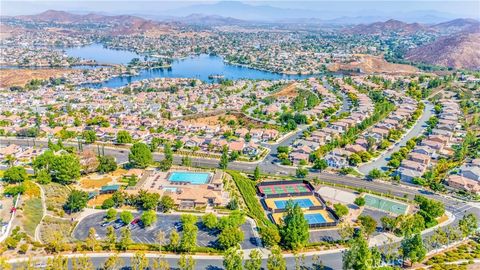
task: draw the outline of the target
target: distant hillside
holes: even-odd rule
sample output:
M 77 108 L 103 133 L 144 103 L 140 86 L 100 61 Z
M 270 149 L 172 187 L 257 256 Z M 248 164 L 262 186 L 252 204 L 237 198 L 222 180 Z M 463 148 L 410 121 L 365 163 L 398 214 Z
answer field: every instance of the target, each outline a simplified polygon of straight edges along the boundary
M 460 32 L 464 31 L 475 32 L 479 30 L 480 28 L 480 22 L 476 20 L 472 19 L 467 19 L 459 18 L 461 19 L 457 19 L 445 22 L 440 23 L 432 26 L 431 28 L 440 32 Z
M 365 25 L 366 24 L 361 24 L 345 30 L 345 32 L 353 34 L 374 35 L 379 35 L 394 32 L 399 33 L 408 34 L 420 31 L 429 31 L 428 27 L 426 27 L 417 23 L 407 23 L 400 21 L 392 19 L 384 22 L 377 22 Z
M 480 69 L 480 51 L 479 47 L 480 41 L 480 31 L 473 32 L 464 32 L 449 36 L 440 38 L 429 44 L 415 48 L 407 52 L 406 59 L 411 61 L 444 66 L 455 68 Z
M 207 15 L 195 13 L 194 14 L 190 14 L 189 16 L 179 18 L 171 19 L 171 21 L 184 23 L 186 24 L 203 25 L 207 25 L 211 26 L 216 25 L 237 25 L 246 24 L 249 22 L 247 21 L 241 20 L 230 17 L 226 17 L 215 15 Z
M 139 17 L 128 15 L 123 15 L 109 16 L 91 13 L 90 14 L 82 15 L 75 14 L 63 11 L 50 10 L 34 15 L 24 15 L 14 17 L 17 19 L 28 21 L 43 22 L 53 22 L 63 24 L 69 24 L 74 23 L 78 24 L 87 23 L 94 23 L 110 25 L 112 30 L 108 34 L 116 35 L 146 33 L 155 32 L 155 33 L 167 31 L 169 27 L 164 23 L 144 19 Z

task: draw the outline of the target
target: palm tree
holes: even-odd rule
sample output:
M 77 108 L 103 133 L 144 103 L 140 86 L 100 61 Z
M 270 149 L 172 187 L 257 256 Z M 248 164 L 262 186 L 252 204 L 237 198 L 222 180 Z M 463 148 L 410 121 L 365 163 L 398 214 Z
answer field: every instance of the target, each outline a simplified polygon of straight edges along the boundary
M 6 159 L 7 163 L 9 167 L 13 167 L 14 164 L 16 160 L 16 157 L 14 155 L 10 154 L 8 154 L 5 159 Z

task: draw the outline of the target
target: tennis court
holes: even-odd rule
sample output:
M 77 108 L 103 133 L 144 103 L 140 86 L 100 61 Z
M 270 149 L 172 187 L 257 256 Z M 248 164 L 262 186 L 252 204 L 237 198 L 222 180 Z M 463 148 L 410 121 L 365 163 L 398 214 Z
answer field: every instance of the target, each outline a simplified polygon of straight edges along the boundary
M 298 199 L 280 200 L 275 200 L 274 203 L 277 209 L 285 209 L 287 205 L 288 202 L 291 201 L 295 204 L 298 204 L 300 208 L 308 208 L 314 205 L 314 204 L 310 199 L 306 198 L 304 199 Z
M 321 224 L 323 223 L 334 222 L 335 220 L 334 218 L 328 211 L 324 210 L 318 210 L 308 211 L 308 210 L 304 212 L 304 217 L 307 221 L 309 225 Z M 276 224 L 280 225 L 281 224 L 282 224 L 285 213 L 273 213 L 272 216 Z
M 287 194 L 305 192 L 310 192 L 312 191 L 306 184 L 302 183 L 297 183 L 293 184 L 286 184 L 272 185 L 260 186 L 259 189 L 260 192 L 266 195 L 279 194 Z
M 364 197 L 365 201 L 365 206 L 368 207 L 377 209 L 391 213 L 397 215 L 404 214 L 406 213 L 408 209 L 408 205 L 406 204 L 387 199 L 386 199 L 368 194 L 367 193 Z
M 309 224 L 314 224 L 325 223 L 326 221 L 326 220 L 321 213 L 314 213 L 310 214 L 305 214 L 304 216 L 308 223 Z

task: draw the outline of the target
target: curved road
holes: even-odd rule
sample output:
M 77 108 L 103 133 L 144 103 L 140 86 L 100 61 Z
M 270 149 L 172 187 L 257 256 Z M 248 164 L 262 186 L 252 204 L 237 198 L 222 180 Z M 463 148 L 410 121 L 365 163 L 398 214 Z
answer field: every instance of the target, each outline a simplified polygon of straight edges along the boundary
M 392 148 L 384 152 L 375 160 L 365 164 L 359 166 L 358 169 L 360 172 L 366 175 L 372 170 L 376 168 L 377 169 L 385 170 L 389 160 L 392 154 L 397 151 L 402 147 L 406 145 L 407 141 L 414 137 L 416 137 L 423 133 L 426 126 L 426 123 L 433 114 L 434 105 L 427 101 L 425 104 L 424 110 L 421 116 L 416 123 L 409 132 L 402 137 L 400 141 L 395 144 Z

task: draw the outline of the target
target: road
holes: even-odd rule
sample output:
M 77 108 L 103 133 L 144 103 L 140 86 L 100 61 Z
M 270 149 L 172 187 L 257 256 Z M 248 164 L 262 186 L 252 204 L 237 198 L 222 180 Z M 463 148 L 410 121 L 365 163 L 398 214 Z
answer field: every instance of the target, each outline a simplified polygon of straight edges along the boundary
M 362 173 L 366 175 L 373 169 L 378 169 L 387 170 L 387 165 L 390 158 L 393 153 L 398 151 L 402 147 L 406 145 L 407 141 L 422 134 L 422 133 L 426 127 L 426 123 L 433 114 L 433 110 L 434 106 L 429 102 L 425 102 L 424 110 L 421 116 L 416 123 L 408 133 L 403 136 L 399 142 L 398 142 L 390 149 L 381 154 L 377 159 L 371 162 L 362 165 L 357 168 Z

